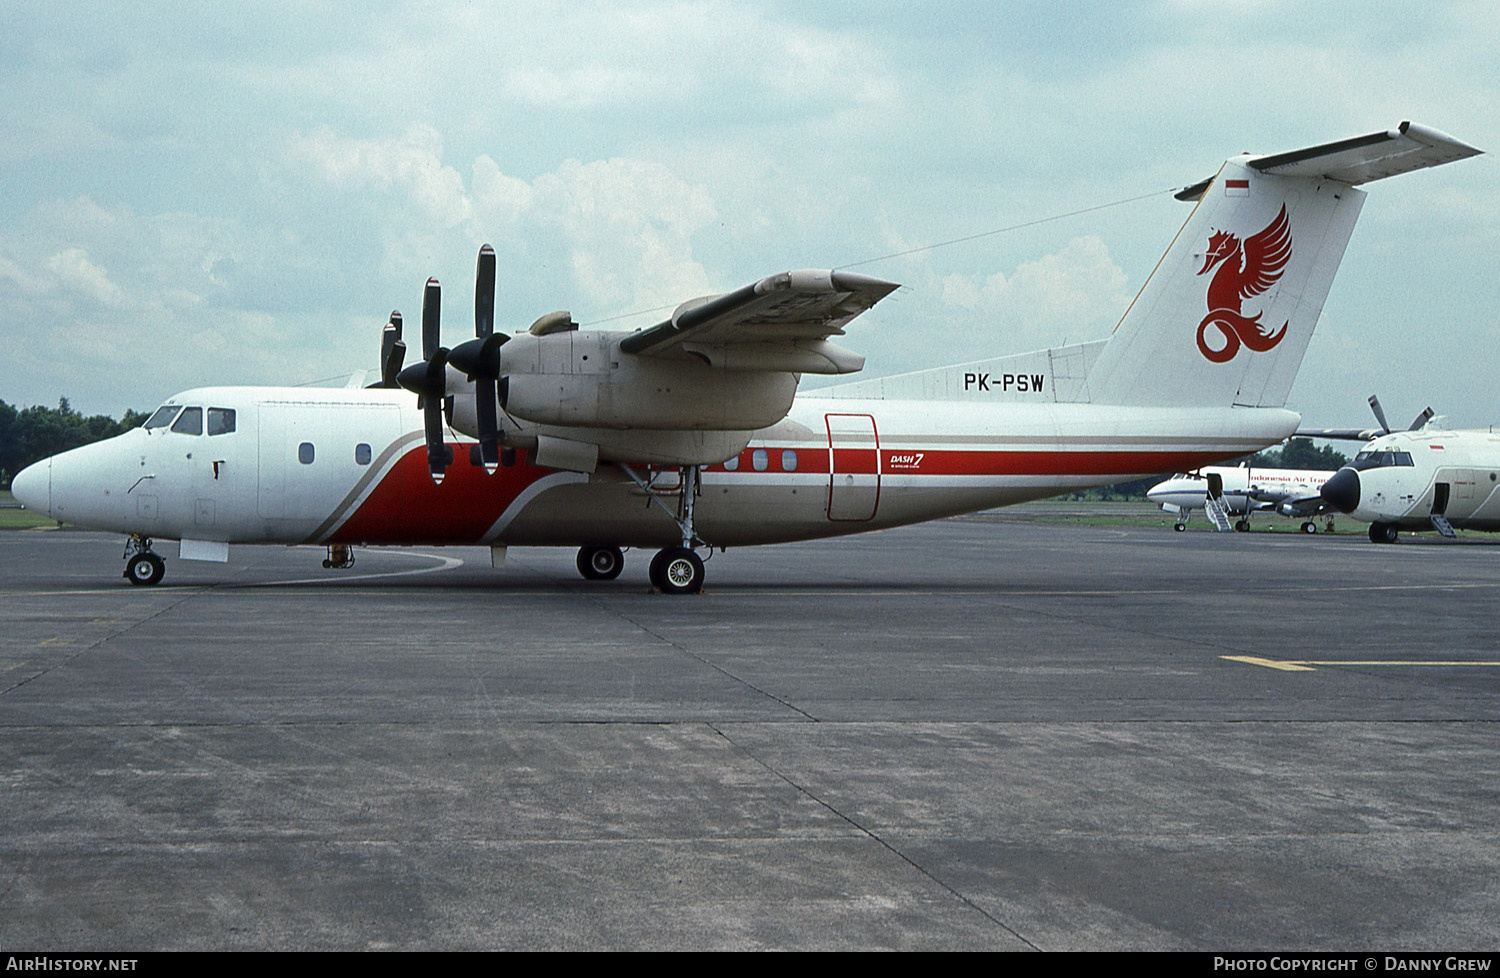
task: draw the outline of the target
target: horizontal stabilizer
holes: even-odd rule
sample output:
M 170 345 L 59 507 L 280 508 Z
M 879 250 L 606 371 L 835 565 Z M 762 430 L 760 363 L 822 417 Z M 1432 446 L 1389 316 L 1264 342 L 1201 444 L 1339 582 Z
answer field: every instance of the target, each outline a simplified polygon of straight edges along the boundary
M 1361 184 L 1478 155 L 1483 152 L 1440 131 L 1403 121 L 1398 128 L 1298 150 L 1246 159 L 1245 164 L 1260 172 L 1280 176 L 1331 179 L 1353 185 Z M 1178 199 L 1195 200 L 1202 196 L 1214 178 L 1208 178 L 1177 193 Z

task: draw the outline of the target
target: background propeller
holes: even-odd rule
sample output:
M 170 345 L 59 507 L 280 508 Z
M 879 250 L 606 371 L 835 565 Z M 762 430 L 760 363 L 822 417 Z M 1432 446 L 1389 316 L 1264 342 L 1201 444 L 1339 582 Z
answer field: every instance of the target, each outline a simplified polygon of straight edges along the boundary
M 380 380 L 366 386 L 369 388 L 397 388 L 398 384 L 398 376 L 404 361 L 406 348 L 402 338 L 402 317 L 399 311 L 393 311 L 387 324 L 382 331 L 382 341 L 380 359 Z
M 1389 434 L 1392 430 L 1389 425 L 1376 395 L 1372 394 L 1368 399 L 1371 408 L 1382 429 L 1381 434 Z M 1407 430 L 1416 431 L 1425 426 L 1434 415 L 1433 409 L 1429 406 L 1419 413 Z

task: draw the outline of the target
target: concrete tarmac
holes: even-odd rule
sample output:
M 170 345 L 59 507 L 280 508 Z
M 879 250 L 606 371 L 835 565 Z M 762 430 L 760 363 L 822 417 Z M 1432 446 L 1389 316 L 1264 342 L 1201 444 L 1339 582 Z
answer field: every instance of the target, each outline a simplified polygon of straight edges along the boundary
M 1462 950 L 1500 945 L 1500 622 L 1500 541 L 1415 539 L 1380 547 L 1353 535 L 1234 534 L 1013 522 L 1001 513 L 852 538 L 716 554 L 702 596 L 653 595 L 638 551 L 617 582 L 584 583 L 568 550 L 516 550 L 498 571 L 482 549 L 361 550 L 352 570 L 323 571 L 321 548 L 234 548 L 228 565 L 182 562 L 169 542 L 165 582 L 137 589 L 120 578 L 122 538 L 73 530 L 1 532 L 0 631 L 0 947 L 33 950 L 280 949 L 917 949 Z

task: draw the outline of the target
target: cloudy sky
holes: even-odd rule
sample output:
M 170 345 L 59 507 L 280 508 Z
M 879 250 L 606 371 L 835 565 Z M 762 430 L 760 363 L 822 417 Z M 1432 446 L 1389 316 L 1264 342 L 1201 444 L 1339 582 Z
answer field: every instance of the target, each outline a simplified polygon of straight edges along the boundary
M 1107 336 L 1188 212 L 1167 192 L 1212 174 L 1227 155 L 1286 150 L 1420 121 L 1492 154 L 1374 184 L 1290 401 L 1313 425 L 1366 424 L 1369 392 L 1402 424 L 1429 402 L 1456 425 L 1500 424 L 1500 4 L 1477 2 L 984 2 L 384 3 L 8 3 L 0 6 L 0 284 L 0 399 L 23 406 L 69 400 L 87 414 L 151 408 L 178 389 L 213 383 L 301 384 L 376 366 L 380 327 L 393 307 L 415 320 L 427 276 L 443 280 L 449 345 L 470 334 L 476 248 L 490 241 L 499 255 L 498 327 L 520 329 L 554 308 L 604 328 L 651 326 L 674 304 L 791 268 L 857 265 L 906 287 L 854 324 L 845 343 L 868 356 L 867 377 Z

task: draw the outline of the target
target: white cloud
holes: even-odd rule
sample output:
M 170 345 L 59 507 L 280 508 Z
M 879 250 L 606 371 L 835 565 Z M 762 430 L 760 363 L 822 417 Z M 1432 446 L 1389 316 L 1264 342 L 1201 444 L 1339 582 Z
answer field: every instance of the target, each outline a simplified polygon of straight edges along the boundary
M 60 287 L 83 295 L 106 306 L 117 307 L 124 305 L 126 301 L 125 293 L 110 280 L 107 272 L 88 258 L 87 252 L 80 248 L 69 248 L 52 256 L 47 260 L 46 267 L 55 277 Z
M 387 140 L 339 138 L 328 126 L 321 127 L 302 142 L 300 149 L 317 164 L 327 179 L 336 184 L 373 188 L 385 192 L 397 191 L 410 200 L 425 214 L 447 228 L 455 227 L 471 217 L 472 207 L 460 174 L 442 162 L 443 144 L 442 135 L 430 126 L 415 124 L 398 137 Z

